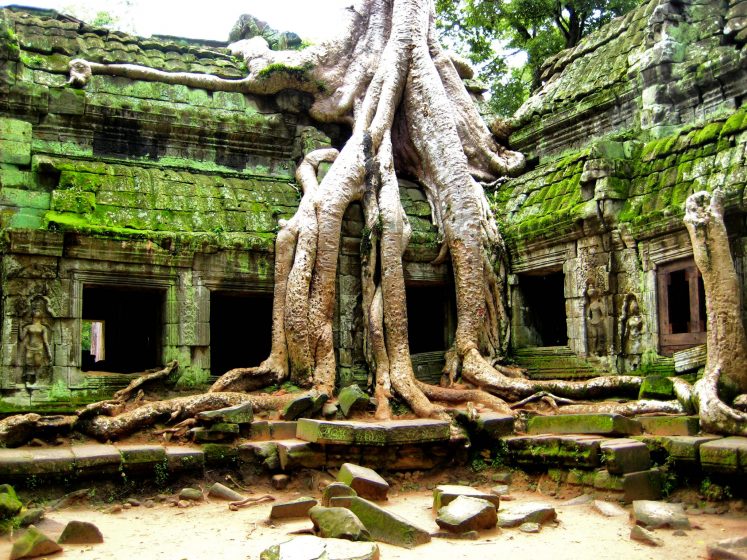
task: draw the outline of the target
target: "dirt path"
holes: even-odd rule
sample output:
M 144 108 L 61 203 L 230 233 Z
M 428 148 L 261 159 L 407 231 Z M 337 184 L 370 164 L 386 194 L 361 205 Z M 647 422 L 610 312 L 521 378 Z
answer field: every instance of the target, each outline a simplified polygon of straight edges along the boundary
M 234 512 L 223 502 L 209 501 L 186 509 L 159 504 L 152 508 L 134 507 L 112 515 L 94 507 L 78 507 L 51 513 L 39 527 L 56 538 L 67 521 L 75 519 L 94 522 L 101 530 L 106 542 L 93 546 L 67 546 L 63 552 L 50 558 L 87 560 L 168 560 L 257 559 L 261 551 L 273 544 L 286 540 L 289 532 L 311 527 L 309 520 L 268 523 L 267 518 L 271 505 L 266 504 Z M 672 530 L 657 530 L 655 534 L 666 543 L 662 548 L 652 548 L 629 539 L 630 523 L 627 517 L 607 518 L 593 510 L 591 504 L 570 506 L 549 497 L 558 512 L 559 526 L 545 528 L 538 534 L 525 534 L 514 528 L 483 533 L 478 541 L 434 539 L 431 543 L 412 550 L 380 544 L 382 560 L 413 560 L 423 558 L 457 560 L 480 560 L 484 558 L 575 560 L 647 560 L 656 559 L 679 560 L 704 559 L 706 543 L 735 536 L 747 535 L 747 514 L 691 515 L 691 522 L 700 528 L 688 531 L 686 536 L 675 536 Z M 424 490 L 392 494 L 388 507 L 432 532 L 437 530 L 431 510 L 430 492 Z M 526 501 L 536 501 L 539 495 L 529 492 L 516 492 L 514 502 L 505 502 L 506 506 Z M 0 560 L 8 557 L 11 545 L 6 539 L 0 542 Z M 299 497 L 301 492 L 278 493 L 278 501 Z

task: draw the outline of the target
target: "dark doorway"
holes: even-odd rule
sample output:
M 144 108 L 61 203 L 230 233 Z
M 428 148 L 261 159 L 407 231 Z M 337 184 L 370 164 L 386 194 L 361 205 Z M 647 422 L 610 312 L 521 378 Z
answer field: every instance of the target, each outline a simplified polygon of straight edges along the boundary
M 561 271 L 542 275 L 521 275 L 519 284 L 524 306 L 524 320 L 526 325 L 532 332 L 537 346 L 566 346 L 568 342 L 564 288 L 564 275 Z
M 664 355 L 671 355 L 676 351 L 704 343 L 706 338 L 706 317 L 704 288 L 702 278 L 693 260 L 684 260 L 660 266 L 657 271 L 658 297 L 660 336 L 660 352 Z
M 162 313 L 165 291 L 152 289 L 113 287 L 83 286 L 82 335 L 82 371 L 92 370 L 119 373 L 129 373 L 140 372 L 162 365 L 161 348 Z M 93 334 L 93 347 L 91 339 Z
M 212 291 L 210 303 L 211 375 L 221 375 L 232 368 L 256 366 L 269 356 L 271 346 L 272 324 L 272 294 L 249 294 L 238 292 L 228 292 Z
M 411 355 L 415 354 L 446 350 L 451 344 L 453 337 L 455 320 L 451 319 L 456 316 L 455 304 L 452 290 L 446 283 L 436 285 L 410 285 L 406 287 L 408 327 L 408 336 Z

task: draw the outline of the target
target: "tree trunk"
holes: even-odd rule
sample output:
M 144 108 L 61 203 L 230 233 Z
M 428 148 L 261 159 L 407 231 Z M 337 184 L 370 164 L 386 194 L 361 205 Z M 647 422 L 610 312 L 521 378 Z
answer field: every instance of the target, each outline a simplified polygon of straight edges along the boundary
M 718 190 L 712 195 L 704 191 L 693 194 L 687 199 L 685 221 L 692 243 L 694 259 L 702 275 L 706 299 L 707 325 L 707 353 L 706 370 L 702 379 L 696 383 L 694 390 L 698 406 L 702 429 L 714 432 L 747 434 L 747 414 L 735 410 L 723 402 L 719 395 L 719 389 L 724 393 L 730 393 L 730 402 L 736 394 L 747 392 L 747 339 L 743 323 L 739 281 L 731 255 L 723 213 L 723 193 Z

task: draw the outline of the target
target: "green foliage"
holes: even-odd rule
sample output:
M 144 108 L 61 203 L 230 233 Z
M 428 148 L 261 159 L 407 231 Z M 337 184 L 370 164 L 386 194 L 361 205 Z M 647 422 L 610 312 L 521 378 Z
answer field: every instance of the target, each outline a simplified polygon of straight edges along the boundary
M 510 116 L 540 83 L 541 67 L 544 61 L 562 49 L 574 47 L 585 36 L 616 17 L 625 13 L 637 5 L 635 0 L 502 0 L 436 0 L 439 27 L 443 38 L 447 39 L 481 68 L 481 78 L 491 84 L 491 109 L 501 115 Z M 527 62 L 517 67 L 509 65 L 508 56 L 523 55 Z
M 700 487 L 700 492 L 705 499 L 712 502 L 723 501 L 732 498 L 731 488 L 727 485 L 722 485 L 715 483 L 706 477 L 702 481 Z

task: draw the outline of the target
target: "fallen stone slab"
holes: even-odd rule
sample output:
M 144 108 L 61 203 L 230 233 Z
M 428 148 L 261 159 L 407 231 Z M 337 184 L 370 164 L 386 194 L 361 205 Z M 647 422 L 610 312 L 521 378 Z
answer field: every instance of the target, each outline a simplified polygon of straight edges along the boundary
M 621 507 L 617 504 L 610 502 L 599 500 L 593 500 L 593 509 L 607 517 L 614 517 L 627 515 L 627 511 Z
M 446 531 L 441 531 L 431 534 L 432 538 L 452 539 L 463 540 L 478 540 L 480 536 L 479 531 L 470 531 L 463 533 L 453 533 Z
M 315 531 L 321 538 L 334 538 L 355 541 L 371 541 L 371 535 L 360 520 L 353 512 L 346 508 L 340 507 L 326 507 L 316 505 L 308 510 L 308 514 L 314 526 Z
M 720 541 L 707 545 L 708 560 L 747 560 L 747 536 L 743 536 Z
M 601 414 L 558 415 L 552 416 L 536 416 L 528 419 L 527 434 L 582 434 L 619 435 L 636 435 L 642 432 L 641 423 L 618 414 Z
M 630 538 L 632 539 L 650 546 L 657 546 L 655 547 L 663 546 L 663 541 L 657 537 L 650 531 L 638 525 L 634 525 L 631 530 L 630 534 Z
M 438 510 L 436 522 L 441 528 L 454 533 L 464 533 L 470 531 L 476 531 L 495 528 L 497 521 L 496 505 L 484 499 L 462 495 L 460 495 L 449 503 Z
M 500 505 L 500 495 L 492 493 L 491 494 L 483 492 L 475 488 L 469 486 L 455 485 L 439 485 L 433 491 L 433 510 L 437 512 L 443 507 L 448 505 L 460 496 L 467 496 L 482 499 L 492 503 L 497 509 Z M 504 494 L 508 493 L 508 488 L 506 485 Z
M 650 468 L 650 453 L 648 447 L 642 442 L 636 440 L 624 438 L 603 441 L 600 446 L 606 468 L 610 473 L 617 474 L 622 474 L 633 472 L 643 471 Z
M 27 530 L 13 545 L 10 555 L 10 560 L 16 560 L 24 558 L 31 558 L 51 554 L 62 551 L 62 547 L 36 528 L 32 524 Z
M 305 517 L 308 515 L 310 509 L 318 504 L 316 499 L 309 497 L 303 497 L 287 502 L 273 504 L 269 517 L 272 519 L 283 519 Z
M 633 502 L 633 509 L 632 516 L 635 523 L 650 529 L 654 529 L 664 527 L 680 530 L 689 530 L 691 525 L 682 505 L 658 501 L 644 500 L 638 500 Z
M 45 516 L 45 510 L 42 508 L 33 508 L 22 512 L 19 517 L 19 525 L 22 527 L 27 527 L 39 523 Z
M 732 436 L 703 443 L 700 447 L 700 462 L 702 470 L 732 474 L 740 472 L 747 472 L 747 437 L 742 437 Z
M 365 409 L 370 402 L 370 397 L 356 384 L 352 384 L 341 389 L 338 396 L 339 407 L 345 417 L 349 416 L 351 412 L 358 410 Z
M 216 410 L 200 412 L 195 417 L 202 422 L 213 424 L 214 423 L 247 424 L 253 422 L 253 409 L 251 401 L 231 407 L 224 408 Z
M 323 490 L 321 504 L 322 506 L 329 507 L 333 498 L 340 497 L 348 497 L 357 496 L 357 492 L 346 484 L 339 482 L 335 482 L 326 486 Z
M 527 522 L 520 525 L 519 530 L 525 533 L 535 534 L 541 532 L 541 526 L 539 523 L 535 523 Z
M 374 540 L 407 548 L 411 548 L 431 541 L 429 532 L 413 524 L 408 520 L 373 503 L 360 497 L 338 497 L 334 499 L 335 505 L 348 508 L 359 518 Z
M 260 560 L 379 560 L 379 549 L 377 544 L 372 542 L 356 542 L 339 539 L 325 539 L 313 536 L 304 535 L 292 539 L 283 543 L 269 547 L 260 554 Z
M 389 484 L 377 473 L 371 469 L 350 463 L 345 463 L 341 467 L 337 477 L 337 480 L 353 488 L 360 497 L 380 501 L 386 500 L 389 488 Z
M 554 521 L 557 517 L 556 510 L 548 504 L 541 502 L 526 502 L 528 503 L 518 504 L 510 508 L 504 510 L 500 510 L 497 515 L 497 523 L 498 527 L 506 528 L 517 527 L 526 522 L 543 524 L 547 522 Z
M 92 523 L 83 521 L 73 520 L 68 522 L 58 540 L 58 544 L 94 544 L 104 542 L 103 535 L 97 526 Z
M 622 475 L 622 487 L 624 502 L 629 503 L 638 500 L 658 500 L 662 497 L 663 473 L 658 469 L 655 468 L 643 471 L 628 473 Z
M 216 482 L 208 488 L 208 497 L 218 499 L 230 501 L 239 501 L 244 499 L 243 495 L 220 483 Z
M 23 506 L 22 502 L 18 498 L 14 488 L 8 484 L 2 484 L 0 487 L 0 520 L 4 520 L 12 518 L 20 512 Z
M 297 420 L 303 416 L 311 413 L 315 405 L 315 399 L 310 395 L 302 395 L 287 404 L 281 414 L 281 418 L 290 421 Z

